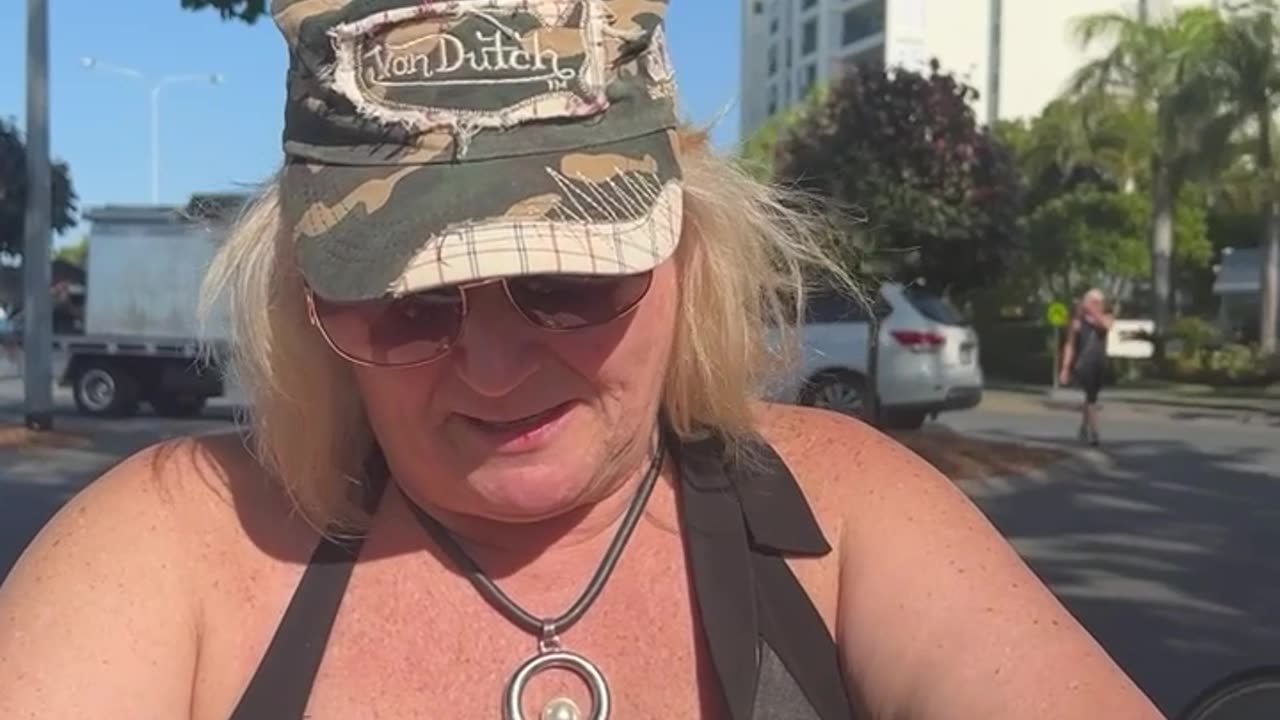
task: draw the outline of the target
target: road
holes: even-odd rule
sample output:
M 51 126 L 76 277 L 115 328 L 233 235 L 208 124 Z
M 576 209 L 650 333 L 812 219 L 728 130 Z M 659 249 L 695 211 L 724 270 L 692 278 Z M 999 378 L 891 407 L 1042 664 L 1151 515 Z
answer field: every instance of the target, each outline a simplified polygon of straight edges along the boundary
M 997 494 L 976 493 L 974 498 L 1064 602 L 1167 713 L 1182 708 L 1197 690 L 1230 671 L 1257 664 L 1280 663 L 1280 500 L 1280 418 L 1238 417 L 1184 410 L 1146 410 L 1106 408 L 1104 466 L 1039 482 L 1013 483 L 1011 491 Z M 226 405 L 214 408 L 209 419 L 178 422 L 145 416 L 108 423 L 88 423 L 73 416 L 69 398 L 59 392 L 58 428 L 90 436 L 85 447 L 0 449 L 0 577 L 36 530 L 78 487 L 126 454 L 161 437 L 226 427 L 232 413 Z M 1072 443 L 1076 421 L 1072 413 L 1046 407 L 1027 396 L 992 393 L 979 410 L 943 416 L 942 422 L 959 431 L 997 438 Z M 21 387 L 13 381 L 0 381 L 0 420 L 20 418 Z
M 1104 408 L 1103 433 L 1106 466 L 1059 476 L 1055 482 L 1029 483 L 1011 493 L 974 499 L 1061 599 L 1168 714 L 1182 708 L 1199 689 L 1230 672 L 1259 664 L 1280 664 L 1280 441 L 1280 418 L 1195 411 L 1114 406 Z M 978 411 L 943 417 L 942 421 L 955 430 L 998 438 L 1071 443 L 1079 421 L 1074 413 L 1049 409 L 1027 398 L 996 395 Z

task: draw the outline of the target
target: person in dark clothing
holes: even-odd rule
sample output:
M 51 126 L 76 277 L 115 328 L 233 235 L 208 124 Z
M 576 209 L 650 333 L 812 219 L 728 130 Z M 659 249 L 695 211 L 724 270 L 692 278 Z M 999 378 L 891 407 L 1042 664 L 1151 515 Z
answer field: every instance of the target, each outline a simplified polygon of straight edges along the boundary
M 1154 720 L 1160 712 L 1051 593 L 968 497 L 926 461 L 865 424 L 831 412 L 762 402 L 778 360 L 773 342 L 818 277 L 847 279 L 821 220 L 803 215 L 781 190 L 759 184 L 679 120 L 663 0 L 273 0 L 272 15 L 291 46 L 284 131 L 286 166 L 221 245 L 205 295 L 230 312 L 235 375 L 249 398 L 246 433 L 165 443 L 122 463 L 73 500 L 40 534 L 0 589 L 0 719 L 365 720 L 586 720 L 954 720 Z
M 1107 337 L 1115 319 L 1105 310 L 1105 297 L 1101 290 L 1094 288 L 1085 293 L 1077 306 L 1070 325 L 1061 360 L 1060 380 L 1064 385 L 1073 381 L 1083 392 L 1085 397 L 1078 436 L 1081 441 L 1096 446 L 1101 442 L 1098 426 L 1098 399 L 1107 371 Z

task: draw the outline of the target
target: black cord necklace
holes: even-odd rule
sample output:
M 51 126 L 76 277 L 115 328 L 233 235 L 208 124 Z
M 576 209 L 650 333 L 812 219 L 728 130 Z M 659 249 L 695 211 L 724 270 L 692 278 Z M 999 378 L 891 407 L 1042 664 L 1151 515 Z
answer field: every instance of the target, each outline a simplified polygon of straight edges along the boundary
M 539 618 L 519 606 L 482 570 L 445 527 L 406 496 L 405 500 L 423 528 L 463 572 L 482 597 L 514 624 L 538 638 L 538 652 L 528 659 L 514 672 L 507 685 L 503 703 L 504 720 L 525 720 L 520 707 L 525 686 L 532 677 L 545 670 L 559 668 L 574 672 L 588 685 L 592 696 L 592 720 L 606 720 L 610 714 L 610 695 L 607 682 L 598 667 L 584 656 L 561 647 L 559 636 L 578 622 L 596 600 L 614 569 L 642 514 L 660 473 L 665 455 L 664 433 L 659 430 L 650 464 L 600 564 L 577 600 L 562 614 L 553 618 Z M 541 720 L 580 720 L 581 712 L 569 698 L 555 698 L 544 707 Z

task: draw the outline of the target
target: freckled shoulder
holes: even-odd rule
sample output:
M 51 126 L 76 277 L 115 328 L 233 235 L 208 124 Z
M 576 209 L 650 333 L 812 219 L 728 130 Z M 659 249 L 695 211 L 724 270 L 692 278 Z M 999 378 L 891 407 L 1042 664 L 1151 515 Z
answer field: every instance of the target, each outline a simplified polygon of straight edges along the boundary
M 912 485 L 912 478 L 926 480 L 938 474 L 927 463 L 892 439 L 860 421 L 829 411 L 796 406 L 759 403 L 755 409 L 757 429 L 788 466 L 833 551 L 822 558 L 789 558 L 788 563 L 834 635 L 838 629 L 837 620 L 847 529 L 864 524 L 869 514 L 900 511 L 900 506 L 889 508 L 882 500 L 883 488 Z
M 254 490 L 249 458 L 236 439 L 199 437 L 169 441 L 141 450 L 116 465 L 66 503 L 28 546 L 0 588 L 0 717 L 174 717 L 189 716 L 208 600 L 227 596 L 213 590 L 248 565 L 243 518 L 272 515 L 266 493 Z M 287 517 L 275 512 L 275 528 L 288 527 Z M 285 530 L 275 529 L 270 537 L 283 538 Z
M 826 410 L 788 405 L 761 403 L 756 406 L 757 425 L 761 433 L 786 462 L 832 544 L 836 544 L 843 525 L 857 509 L 860 499 L 877 495 L 877 489 L 887 483 L 899 484 L 912 478 L 923 478 L 938 475 L 934 468 L 895 440 L 861 421 Z
M 203 564 L 235 574 L 249 570 L 249 566 L 268 558 L 288 564 L 305 564 L 318 538 L 317 533 L 294 511 L 285 490 L 272 479 L 250 451 L 239 434 L 228 432 L 187 438 L 146 451 L 158 459 L 153 481 L 168 483 L 176 488 L 178 504 L 176 510 L 186 532 L 188 548 Z

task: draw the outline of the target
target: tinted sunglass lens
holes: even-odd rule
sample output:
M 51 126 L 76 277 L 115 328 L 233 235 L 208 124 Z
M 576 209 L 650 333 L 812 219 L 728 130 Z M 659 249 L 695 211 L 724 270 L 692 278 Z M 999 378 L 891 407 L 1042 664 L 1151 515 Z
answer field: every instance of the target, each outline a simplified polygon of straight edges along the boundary
M 602 324 L 613 320 L 633 309 L 647 292 L 651 279 L 651 272 L 638 275 L 620 276 L 536 276 L 513 278 L 507 282 L 512 299 L 529 320 L 542 327 L 555 330 L 566 330 Z
M 394 299 L 352 303 L 332 303 L 316 300 L 317 317 L 326 335 L 339 351 L 358 361 L 387 366 L 406 365 L 430 360 L 446 351 L 457 337 L 462 322 L 463 304 L 461 292 L 455 288 L 445 288 Z

